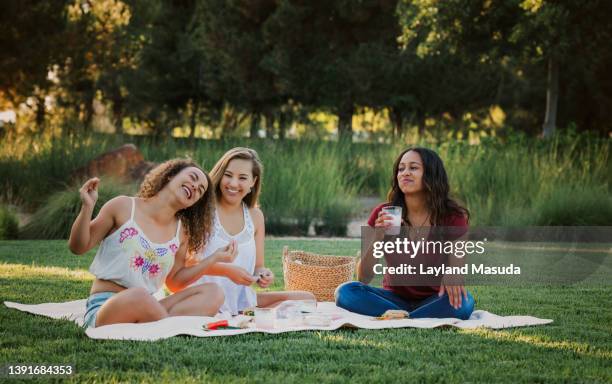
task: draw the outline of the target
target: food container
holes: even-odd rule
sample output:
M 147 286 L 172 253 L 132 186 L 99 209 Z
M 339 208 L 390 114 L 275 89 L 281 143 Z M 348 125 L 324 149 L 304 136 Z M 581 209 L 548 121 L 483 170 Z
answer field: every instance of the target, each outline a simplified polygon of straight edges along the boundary
M 277 307 L 276 314 L 276 325 L 279 327 L 294 327 L 303 325 L 303 317 L 301 309 L 301 304 L 297 302 L 293 301 L 286 301 L 281 304 Z
M 320 327 L 327 327 L 331 325 L 332 319 L 332 315 L 317 313 L 319 314 L 309 314 L 304 316 L 303 321 L 304 325 Z
M 256 328 L 267 329 L 272 329 L 275 327 L 276 313 L 275 308 L 255 308 L 254 312 L 255 320 L 255 324 Z

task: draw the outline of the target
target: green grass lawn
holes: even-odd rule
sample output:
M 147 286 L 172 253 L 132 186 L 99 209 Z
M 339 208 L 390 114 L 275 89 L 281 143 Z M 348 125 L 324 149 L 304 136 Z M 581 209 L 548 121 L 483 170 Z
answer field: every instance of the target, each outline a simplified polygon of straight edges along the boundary
M 70 322 L 38 317 L 0 306 L 0 365 L 15 363 L 75 364 L 77 374 L 70 379 L 81 382 L 259 382 L 271 383 L 346 382 L 388 383 L 395 382 L 540 382 L 547 381 L 592 382 L 612 382 L 612 287 L 597 287 L 506 288 L 494 287 L 476 287 L 472 289 L 479 308 L 503 315 L 529 315 L 556 320 L 551 325 L 495 331 L 489 330 L 426 329 L 354 330 L 295 332 L 278 335 L 254 334 L 215 338 L 178 337 L 156 342 L 93 341 L 87 338 L 82 329 Z M 92 278 L 87 269 L 95 252 L 79 257 L 70 254 L 64 241 L 0 241 L 0 296 L 2 300 L 35 303 L 80 299 L 87 297 Z M 283 245 L 310 251 L 354 256 L 359 247 L 359 241 L 301 240 L 267 239 L 265 259 L 278 277 L 273 289 L 282 289 L 281 249 Z

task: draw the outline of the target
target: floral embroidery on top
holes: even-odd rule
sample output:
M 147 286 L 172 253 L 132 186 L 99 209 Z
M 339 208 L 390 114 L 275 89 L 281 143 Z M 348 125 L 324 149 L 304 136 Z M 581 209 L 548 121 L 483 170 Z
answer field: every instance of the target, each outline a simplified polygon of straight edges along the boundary
M 124 229 L 120 234 L 119 243 L 123 243 L 125 240 L 133 237 L 137 235 L 139 233 L 138 232 L 135 228 L 131 227 Z
M 174 255 L 177 252 L 178 248 L 179 247 L 175 244 L 171 244 L 169 247 L 169 248 Z
M 134 254 L 130 261 L 130 266 L 135 272 L 140 270 L 143 274 L 147 274 L 150 279 L 158 276 L 162 269 L 162 266 L 166 266 L 168 264 L 167 260 L 159 260 L 168 254 L 168 249 L 163 247 L 153 248 L 145 238 L 139 235 L 138 238 L 138 242 L 144 249 L 144 254 L 141 254 L 138 249 L 134 249 Z M 171 244 L 170 247 L 171 252 L 174 248 L 178 249 L 175 244 Z

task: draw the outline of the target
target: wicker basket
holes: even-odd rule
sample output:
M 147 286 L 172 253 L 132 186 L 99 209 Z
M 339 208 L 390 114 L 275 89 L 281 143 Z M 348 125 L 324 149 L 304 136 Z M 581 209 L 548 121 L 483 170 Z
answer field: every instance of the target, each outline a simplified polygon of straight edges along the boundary
M 355 272 L 355 258 L 348 256 L 331 256 L 315 254 L 297 250 L 289 251 L 288 247 L 284 247 L 283 252 L 283 270 L 285 286 L 285 290 L 301 290 L 308 291 L 314 294 L 318 301 L 334 301 L 334 291 L 340 284 L 352 280 Z

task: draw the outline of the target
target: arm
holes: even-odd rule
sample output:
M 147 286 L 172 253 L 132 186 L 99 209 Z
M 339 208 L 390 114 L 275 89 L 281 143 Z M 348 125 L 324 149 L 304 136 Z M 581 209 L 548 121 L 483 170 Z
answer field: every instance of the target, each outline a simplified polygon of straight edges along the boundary
M 382 241 L 384 238 L 384 230 L 380 230 L 378 227 L 373 230 L 373 235 L 371 241 L 369 241 L 369 246 L 364 256 L 363 254 L 358 261 L 357 268 L 357 280 L 367 285 L 372 279 L 374 274 L 373 271 L 373 267 L 380 261 L 373 257 L 373 243 L 377 241 Z
M 380 262 L 380 261 L 373 257 L 373 243 L 384 240 L 385 230 L 392 225 L 390 216 L 385 214 L 377 207 L 373 212 L 368 222 L 372 230 L 367 232 L 372 234 L 370 239 L 364 239 L 368 245 L 367 251 L 358 262 L 357 269 L 357 279 L 364 284 L 368 284 L 372 279 L 374 274 L 373 271 L 373 266 Z
M 183 235 L 180 247 L 175 256 L 175 262 L 165 281 L 168 288 L 174 292 L 180 291 L 200 278 L 203 274 L 207 273 L 207 269 L 216 263 L 221 262 L 232 262 L 236 256 L 237 248 L 235 242 L 232 242 L 225 247 L 218 250 L 211 256 L 203 259 L 191 266 L 186 266 L 187 242 L 187 238 Z
M 91 249 L 101 241 L 115 225 L 115 214 L 125 197 L 118 197 L 111 200 L 104 205 L 95 219 L 92 221 L 93 210 L 98 197 L 99 178 L 92 178 L 85 183 L 79 191 L 82 203 L 80 212 L 73 224 L 68 242 L 70 251 L 75 254 L 80 255 L 85 253 Z
M 272 271 L 265 267 L 264 254 L 265 230 L 265 219 L 262 211 L 258 208 L 254 208 L 251 214 L 255 228 L 256 258 L 254 275 L 260 278 L 256 281 L 261 288 L 267 288 L 274 282 L 274 275 Z
M 462 296 L 467 299 L 467 291 L 463 283 L 463 276 L 451 275 L 445 275 L 442 280 L 439 292 L 439 297 L 447 293 L 449 297 L 449 301 L 452 306 L 456 308 L 460 308 L 462 304 Z M 452 255 L 447 255 L 448 264 L 452 267 L 462 267 L 465 263 L 465 257 L 460 258 Z M 464 218 L 458 222 L 458 226 L 465 227 L 466 231 L 468 226 L 467 219 Z M 460 238 L 452 240 L 455 242 L 468 240 L 467 233 L 464 232 Z

